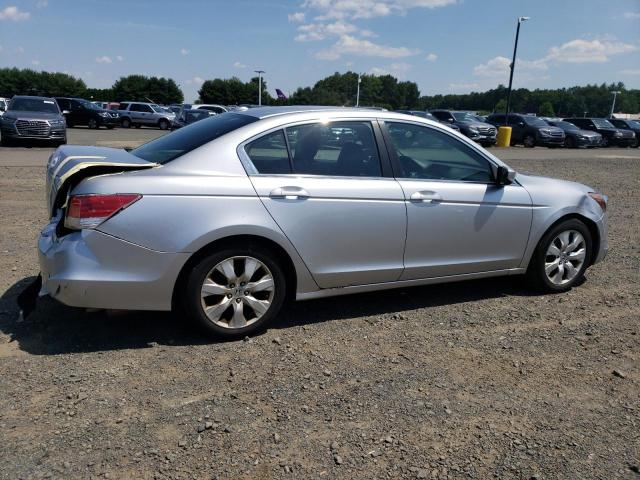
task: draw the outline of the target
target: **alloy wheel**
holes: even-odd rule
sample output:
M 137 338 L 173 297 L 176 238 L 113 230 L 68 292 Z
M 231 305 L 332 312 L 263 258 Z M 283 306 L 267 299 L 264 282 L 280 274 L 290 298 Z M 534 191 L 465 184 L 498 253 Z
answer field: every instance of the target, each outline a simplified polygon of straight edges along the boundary
M 211 322 L 221 327 L 231 329 L 238 329 L 246 327 L 255 323 L 268 311 L 274 298 L 275 288 L 273 275 L 264 263 L 251 256 L 234 256 L 219 262 L 206 276 L 201 288 L 201 304 L 205 314 Z
M 570 282 L 578 275 L 582 268 L 586 258 L 587 247 L 586 242 L 582 234 L 575 230 L 567 230 L 560 233 L 552 240 L 547 249 L 545 257 L 545 273 L 550 282 L 555 285 L 564 285 Z

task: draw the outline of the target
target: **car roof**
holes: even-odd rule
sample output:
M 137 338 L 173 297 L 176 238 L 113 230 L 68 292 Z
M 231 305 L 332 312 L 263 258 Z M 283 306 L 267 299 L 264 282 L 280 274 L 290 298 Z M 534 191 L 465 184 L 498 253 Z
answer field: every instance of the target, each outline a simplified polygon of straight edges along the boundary
M 269 106 L 252 108 L 244 111 L 235 111 L 231 113 L 251 116 L 260 119 L 277 116 L 300 114 L 307 113 L 315 113 L 348 114 L 374 117 L 382 115 L 391 115 L 395 112 L 383 111 L 374 108 L 360 107 L 357 108 L 353 107 L 320 106 L 301 105 L 303 106 L 281 106 L 273 107 Z M 403 114 L 394 114 L 397 115 L 405 115 Z
M 14 99 L 30 99 L 49 100 L 53 100 L 53 98 L 52 97 L 38 96 L 18 95 L 15 95 L 17 96 L 12 97 L 12 101 Z

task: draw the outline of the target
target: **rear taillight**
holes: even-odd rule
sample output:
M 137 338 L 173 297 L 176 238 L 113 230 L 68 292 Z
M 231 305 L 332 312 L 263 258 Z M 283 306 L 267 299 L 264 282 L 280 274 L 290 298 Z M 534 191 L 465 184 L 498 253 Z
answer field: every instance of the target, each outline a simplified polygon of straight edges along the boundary
M 136 194 L 121 194 L 103 195 L 94 194 L 90 195 L 74 195 L 69 198 L 65 223 L 65 227 L 76 230 L 83 229 L 90 229 L 96 227 L 120 211 L 131 205 L 142 197 L 142 195 Z

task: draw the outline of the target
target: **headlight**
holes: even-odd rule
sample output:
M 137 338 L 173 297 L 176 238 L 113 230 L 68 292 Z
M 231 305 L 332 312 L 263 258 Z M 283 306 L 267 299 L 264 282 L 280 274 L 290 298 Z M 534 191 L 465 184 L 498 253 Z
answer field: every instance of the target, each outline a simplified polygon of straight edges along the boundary
M 479 131 L 477 127 L 469 127 L 468 129 L 470 133 L 477 134 L 479 133 Z
M 60 119 L 56 120 L 50 120 L 49 122 L 50 126 L 63 126 L 66 124 L 65 121 L 66 120 Z
M 540 132 L 540 134 L 545 135 L 550 135 L 550 130 L 545 129 L 541 129 Z
M 618 131 L 616 131 L 613 136 L 616 137 L 621 137 L 623 136 L 622 132 Z
M 99 116 L 103 117 L 107 117 L 110 115 L 106 112 L 99 112 L 99 114 L 98 112 Z

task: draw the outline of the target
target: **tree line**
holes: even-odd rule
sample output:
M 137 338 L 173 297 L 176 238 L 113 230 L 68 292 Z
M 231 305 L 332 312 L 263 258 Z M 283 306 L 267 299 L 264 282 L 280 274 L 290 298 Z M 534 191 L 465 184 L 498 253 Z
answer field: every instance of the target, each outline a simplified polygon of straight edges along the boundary
M 181 103 L 185 98 L 179 86 L 172 78 L 131 75 L 118 79 L 111 88 L 103 89 L 88 88 L 83 80 L 64 73 L 50 72 L 38 72 L 28 69 L 6 68 L 0 70 L 0 96 L 9 97 L 15 94 L 25 94 L 51 96 L 74 96 L 106 101 L 152 101 L 163 104 Z M 411 81 L 400 81 L 391 75 L 361 75 L 360 80 L 360 106 L 374 106 L 387 108 L 391 110 L 402 109 L 425 110 L 439 108 L 477 111 L 483 113 L 505 110 L 507 89 L 504 85 L 482 92 L 474 92 L 466 94 L 422 95 L 416 83 Z M 567 88 L 530 90 L 523 88 L 512 91 L 512 111 L 550 116 L 605 116 L 609 114 L 612 98 L 611 91 L 617 90 L 621 92 L 617 99 L 616 110 L 635 114 L 640 111 L 640 89 L 626 89 L 622 82 L 607 84 L 578 86 Z M 336 73 L 318 81 L 311 87 L 300 87 L 285 100 L 273 97 L 268 91 L 266 81 L 262 80 L 262 103 L 266 105 L 318 105 L 355 106 L 358 81 L 358 73 L 350 72 Z M 258 103 L 258 76 L 245 82 L 235 77 L 225 79 L 218 78 L 204 81 L 199 90 L 198 102 L 230 105 Z

